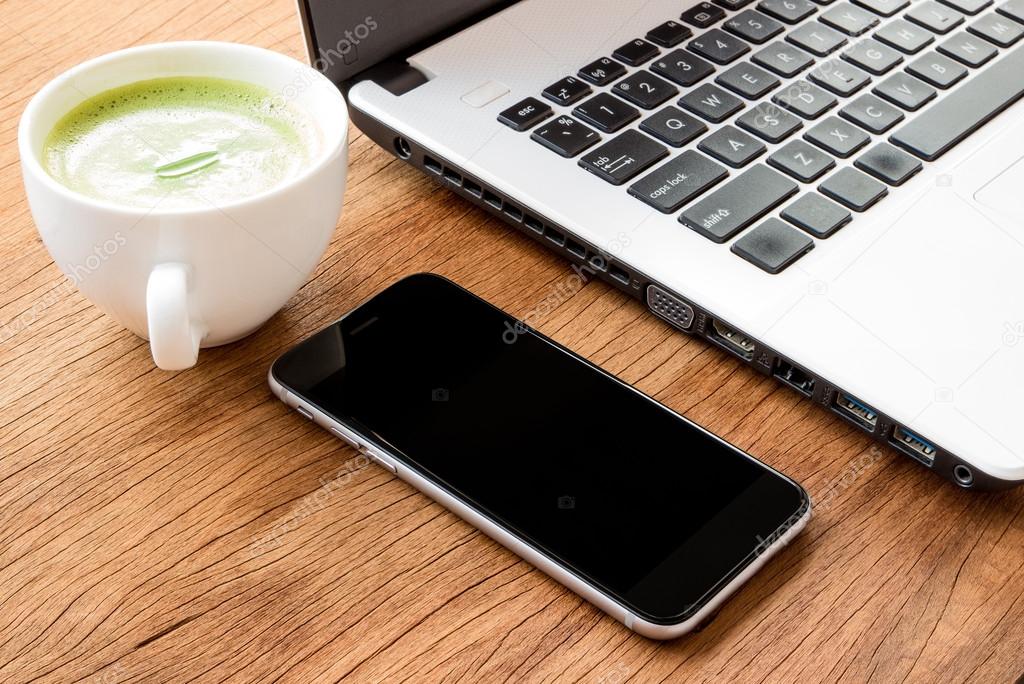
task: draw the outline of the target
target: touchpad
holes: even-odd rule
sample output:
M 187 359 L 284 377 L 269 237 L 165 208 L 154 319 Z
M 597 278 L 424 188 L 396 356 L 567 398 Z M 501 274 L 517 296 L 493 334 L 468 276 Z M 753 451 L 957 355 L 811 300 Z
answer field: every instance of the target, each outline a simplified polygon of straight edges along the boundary
M 1019 225 L 1024 223 L 1024 195 L 1022 191 L 1024 187 L 1024 157 L 1021 157 L 975 193 L 975 200 L 984 206 L 1017 221 Z

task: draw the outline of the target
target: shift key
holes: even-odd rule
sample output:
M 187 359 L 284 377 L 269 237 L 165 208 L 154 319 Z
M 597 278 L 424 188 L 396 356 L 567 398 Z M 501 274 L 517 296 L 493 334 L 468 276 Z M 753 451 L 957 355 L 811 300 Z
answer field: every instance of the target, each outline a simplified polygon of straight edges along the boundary
M 692 150 L 687 150 L 669 162 L 659 167 L 629 187 L 629 193 L 658 210 L 667 213 L 673 212 L 726 177 L 728 173 L 724 167 Z
M 717 243 L 723 243 L 762 217 L 798 191 L 798 184 L 759 163 L 713 192 L 683 212 L 679 218 L 680 222 Z

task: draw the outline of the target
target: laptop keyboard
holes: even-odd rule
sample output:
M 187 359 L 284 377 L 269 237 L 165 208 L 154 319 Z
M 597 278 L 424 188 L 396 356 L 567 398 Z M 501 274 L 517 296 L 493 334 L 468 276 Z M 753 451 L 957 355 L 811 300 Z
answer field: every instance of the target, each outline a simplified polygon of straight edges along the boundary
M 874 204 L 1005 109 L 1024 96 L 1024 10 L 1024 0 L 1012 0 L 996 6 L 990 0 L 763 0 L 718 0 L 697 5 L 615 50 L 502 112 L 497 120 L 565 158 L 578 158 L 578 166 L 661 212 L 678 216 L 681 225 L 716 243 L 730 242 L 732 253 L 769 273 L 779 273 Z M 779 218 L 768 216 L 780 207 Z

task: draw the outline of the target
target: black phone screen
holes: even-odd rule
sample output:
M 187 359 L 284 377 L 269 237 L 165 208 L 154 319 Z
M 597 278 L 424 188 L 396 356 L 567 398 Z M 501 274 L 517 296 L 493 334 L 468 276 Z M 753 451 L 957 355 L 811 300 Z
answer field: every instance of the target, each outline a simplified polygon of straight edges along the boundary
M 798 485 L 627 386 L 447 280 L 426 274 L 404 279 L 280 358 L 272 371 L 279 382 L 536 547 L 649 621 L 669 625 L 686 619 L 806 510 L 808 497 Z

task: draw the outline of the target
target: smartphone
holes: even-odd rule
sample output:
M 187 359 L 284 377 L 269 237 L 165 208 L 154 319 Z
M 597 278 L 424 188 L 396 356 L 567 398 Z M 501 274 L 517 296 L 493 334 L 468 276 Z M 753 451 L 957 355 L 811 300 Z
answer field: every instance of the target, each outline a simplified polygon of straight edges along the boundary
M 653 639 L 674 638 L 694 628 L 715 612 L 720 603 L 801 530 L 810 516 L 810 498 L 800 485 L 448 280 L 433 274 L 416 274 L 398 282 L 278 358 L 269 372 L 270 387 L 280 399 L 635 631 Z

